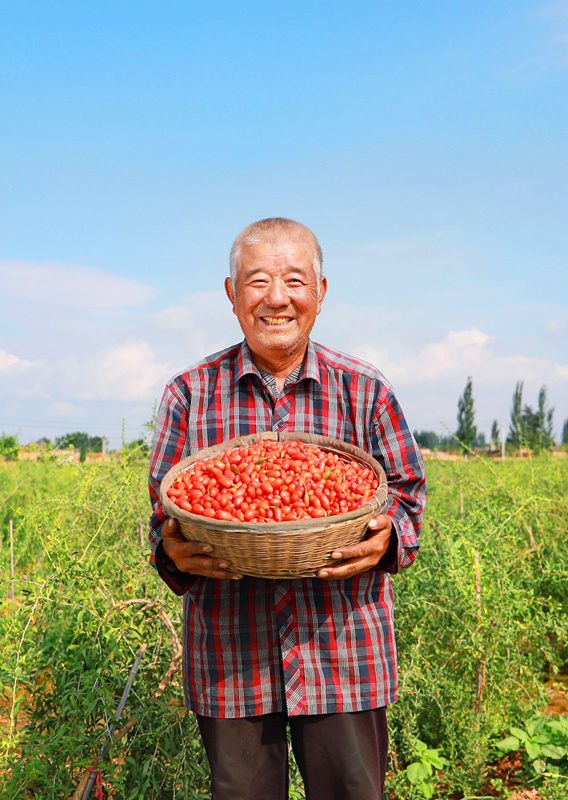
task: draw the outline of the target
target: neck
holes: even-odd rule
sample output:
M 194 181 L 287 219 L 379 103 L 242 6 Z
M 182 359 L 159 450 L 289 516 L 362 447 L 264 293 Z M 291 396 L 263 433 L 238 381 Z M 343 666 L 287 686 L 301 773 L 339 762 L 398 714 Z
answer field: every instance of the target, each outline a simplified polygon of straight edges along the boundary
M 268 358 L 260 356 L 256 353 L 252 353 L 253 362 L 259 369 L 270 373 L 275 379 L 279 391 L 282 391 L 286 379 L 299 365 L 303 363 L 306 351 L 306 347 L 300 352 L 292 353 L 288 354 L 284 353 L 280 353 L 278 358 Z

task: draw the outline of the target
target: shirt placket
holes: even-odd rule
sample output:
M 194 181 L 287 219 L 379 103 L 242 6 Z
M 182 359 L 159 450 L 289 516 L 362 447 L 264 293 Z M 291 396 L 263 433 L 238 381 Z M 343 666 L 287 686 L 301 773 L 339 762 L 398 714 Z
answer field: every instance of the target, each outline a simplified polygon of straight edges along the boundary
M 290 399 L 289 395 L 285 395 L 276 401 L 273 413 L 272 426 L 273 431 L 281 432 L 287 430 L 290 410 Z
M 289 580 L 275 581 L 274 590 L 275 611 L 279 641 L 281 653 L 287 715 L 291 716 L 300 714 L 304 711 L 305 703 L 304 689 L 301 672 L 301 663 L 297 630 L 295 622 L 294 593 Z

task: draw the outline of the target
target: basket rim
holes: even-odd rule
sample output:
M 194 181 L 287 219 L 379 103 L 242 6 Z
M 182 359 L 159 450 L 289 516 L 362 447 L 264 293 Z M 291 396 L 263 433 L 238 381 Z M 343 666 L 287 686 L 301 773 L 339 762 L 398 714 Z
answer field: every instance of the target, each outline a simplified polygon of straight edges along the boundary
M 268 431 L 235 438 L 200 450 L 176 463 L 166 474 L 160 483 L 160 500 L 167 515 L 178 520 L 203 527 L 228 533 L 298 533 L 321 529 L 357 519 L 365 515 L 373 516 L 381 512 L 388 500 L 388 489 L 385 471 L 378 461 L 357 446 L 328 437 L 300 432 L 290 431 L 280 433 Z M 379 479 L 379 486 L 374 497 L 361 507 L 353 511 L 319 518 L 282 522 L 272 522 L 258 523 L 218 520 L 189 512 L 176 505 L 167 495 L 167 491 L 179 473 L 184 471 L 197 461 L 223 452 L 227 449 L 255 443 L 262 439 L 268 439 L 274 441 L 299 441 L 348 456 L 371 467 Z

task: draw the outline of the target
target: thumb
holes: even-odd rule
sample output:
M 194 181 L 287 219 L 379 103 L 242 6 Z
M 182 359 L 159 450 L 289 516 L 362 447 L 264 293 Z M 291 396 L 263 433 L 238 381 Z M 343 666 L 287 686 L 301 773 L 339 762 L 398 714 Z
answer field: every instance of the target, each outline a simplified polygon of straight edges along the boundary
M 163 524 L 162 529 L 162 538 L 179 538 L 179 534 L 180 534 L 178 521 L 172 518 L 167 518 Z
M 384 514 L 379 514 L 371 519 L 368 524 L 368 528 L 374 531 L 381 529 L 390 529 L 392 525 L 392 522 L 389 516 Z

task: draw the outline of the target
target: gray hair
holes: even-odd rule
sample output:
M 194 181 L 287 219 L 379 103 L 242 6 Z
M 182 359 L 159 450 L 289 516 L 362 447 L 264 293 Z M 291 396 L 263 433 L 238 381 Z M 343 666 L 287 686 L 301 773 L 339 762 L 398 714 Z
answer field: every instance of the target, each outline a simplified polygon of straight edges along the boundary
M 314 249 L 313 266 L 317 281 L 318 293 L 323 272 L 323 258 L 321 248 L 316 237 L 310 229 L 298 222 L 286 218 L 274 217 L 257 221 L 246 227 L 236 238 L 231 248 L 230 255 L 230 276 L 234 287 L 238 271 L 241 266 L 241 254 L 243 245 L 252 245 L 267 241 L 272 243 L 277 242 L 295 240 L 307 240 L 312 244 Z

